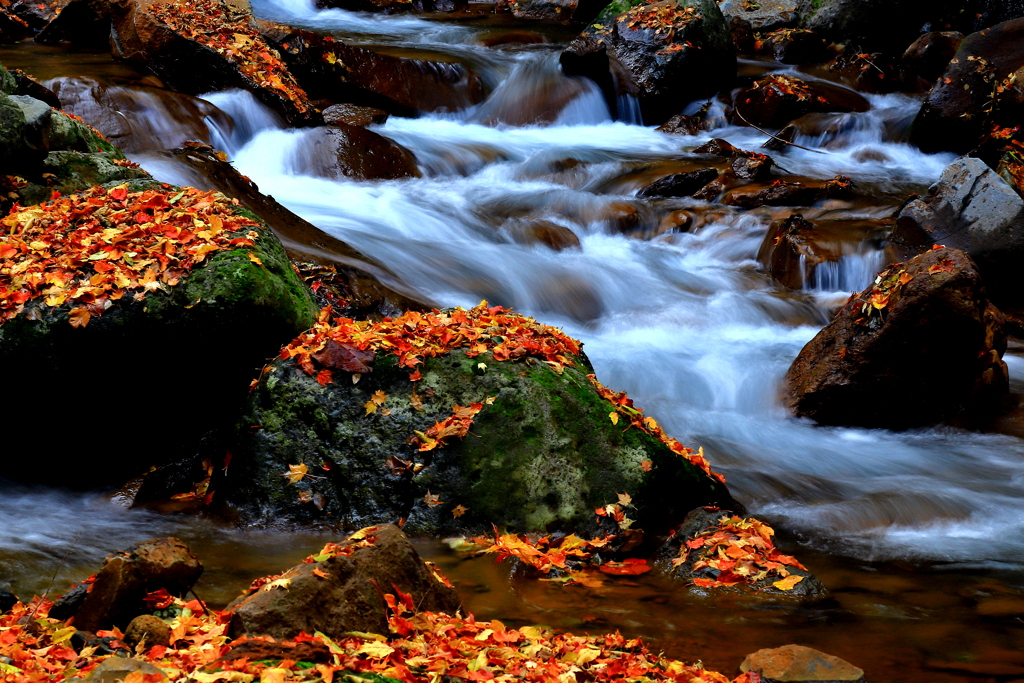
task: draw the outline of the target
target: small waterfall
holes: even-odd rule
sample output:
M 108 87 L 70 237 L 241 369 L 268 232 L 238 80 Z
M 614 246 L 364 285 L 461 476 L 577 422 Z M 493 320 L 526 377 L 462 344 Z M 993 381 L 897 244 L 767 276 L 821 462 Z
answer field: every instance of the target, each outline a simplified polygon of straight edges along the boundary
M 210 142 L 212 146 L 233 155 L 261 131 L 281 128 L 283 123 L 279 116 L 265 105 L 258 101 L 253 94 L 245 90 L 232 90 L 206 94 L 202 98 L 210 103 L 227 117 L 208 118 L 206 122 L 210 130 Z

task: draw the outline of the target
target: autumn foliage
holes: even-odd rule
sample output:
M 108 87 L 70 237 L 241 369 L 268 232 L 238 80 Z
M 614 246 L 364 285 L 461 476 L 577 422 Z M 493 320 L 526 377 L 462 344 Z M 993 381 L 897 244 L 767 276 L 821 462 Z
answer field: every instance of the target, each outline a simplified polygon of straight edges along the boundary
M 87 325 L 92 315 L 100 315 L 129 292 L 135 300 L 143 300 L 147 293 L 169 289 L 212 252 L 255 245 L 258 223 L 235 213 L 232 201 L 218 192 L 207 192 L 194 189 L 153 189 L 131 193 L 123 186 L 108 190 L 97 186 L 83 193 L 59 198 L 31 208 L 13 210 L 2 222 L 4 234 L 0 236 L 0 324 L 21 313 L 30 300 L 41 298 L 48 307 L 71 305 L 70 322 L 75 327 Z

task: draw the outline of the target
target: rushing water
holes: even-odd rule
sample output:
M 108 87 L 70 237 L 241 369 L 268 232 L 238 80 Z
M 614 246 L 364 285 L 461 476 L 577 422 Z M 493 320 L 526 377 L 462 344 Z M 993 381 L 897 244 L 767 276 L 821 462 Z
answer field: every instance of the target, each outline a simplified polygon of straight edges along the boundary
M 723 123 L 711 133 L 695 137 L 669 136 L 637 124 L 634 103 L 621 100 L 613 113 L 592 83 L 560 75 L 555 44 L 483 48 L 484 25 L 314 10 L 306 0 L 260 0 L 255 8 L 267 18 L 335 33 L 348 40 L 432 51 L 464 61 L 483 74 L 492 92 L 486 101 L 467 110 L 407 119 L 394 117 L 374 129 L 414 151 L 425 177 L 403 181 L 363 182 L 315 177 L 304 168 L 303 139 L 310 131 L 290 130 L 246 92 L 206 95 L 203 114 L 186 128 L 228 152 L 238 169 L 298 214 L 387 266 L 425 299 L 443 305 L 473 305 L 483 297 L 560 326 L 582 341 L 604 384 L 628 393 L 678 439 L 703 445 L 714 467 L 726 475 L 733 494 L 818 560 L 827 584 L 856 585 L 862 575 L 830 558 L 924 566 L 938 585 L 927 605 L 884 598 L 848 609 L 883 619 L 923 619 L 922 614 L 972 605 L 975 595 L 951 606 L 937 597 L 960 581 L 958 572 L 982 570 L 1020 587 L 1024 573 L 1024 444 L 1014 428 L 988 434 L 944 426 L 907 432 L 821 427 L 787 417 L 778 400 L 782 376 L 799 350 L 828 319 L 830 307 L 869 283 L 885 258 L 873 242 L 843 246 L 840 262 L 820 268 L 800 292 L 786 292 L 764 275 L 755 258 L 769 222 L 789 212 L 710 209 L 694 199 L 639 201 L 634 192 L 657 177 L 685 168 L 694 157 L 689 151 L 712 135 L 753 150 L 765 140 L 761 133 Z M 220 596 L 309 552 L 317 539 L 221 530 L 190 520 L 124 510 L 90 496 L 12 490 L 0 495 L 0 567 L 26 590 L 40 590 L 72 538 L 75 546 L 61 577 L 67 580 L 104 553 L 157 534 L 177 533 L 202 546 L 214 571 L 207 588 Z M 904 197 L 933 183 L 952 156 L 923 154 L 902 140 L 918 102 L 904 95 L 870 96 L 870 112 L 835 116 L 820 131 L 801 134 L 795 141 L 825 154 L 793 148 L 774 156 L 786 174 L 815 178 L 848 175 L 860 189 L 857 201 L 831 201 L 804 214 L 846 220 L 884 218 Z M 576 233 L 581 247 L 560 251 L 516 241 L 515 226 L 534 219 L 553 222 Z M 490 616 L 544 619 L 541 589 L 519 587 L 514 605 L 472 597 L 470 606 Z M 166 146 L 167 124 L 177 111 L 150 98 L 151 150 Z M 436 548 L 423 546 L 469 587 L 501 581 L 480 576 Z M 195 182 L 182 168 L 143 153 L 136 159 L 167 182 Z M 636 615 L 606 622 L 636 632 L 681 628 L 680 621 L 632 622 Z M 1024 359 L 1007 355 L 1015 390 L 1024 394 Z M 682 211 L 694 219 L 690 233 L 671 229 L 670 216 Z M 879 396 L 896 410 L 915 396 Z M 733 618 L 767 625 L 766 617 L 739 612 Z M 872 622 L 862 628 L 880 641 L 885 629 Z M 802 634 L 814 641 L 815 618 Z M 902 577 L 874 585 L 899 585 Z M 708 645 L 698 638 L 685 647 Z

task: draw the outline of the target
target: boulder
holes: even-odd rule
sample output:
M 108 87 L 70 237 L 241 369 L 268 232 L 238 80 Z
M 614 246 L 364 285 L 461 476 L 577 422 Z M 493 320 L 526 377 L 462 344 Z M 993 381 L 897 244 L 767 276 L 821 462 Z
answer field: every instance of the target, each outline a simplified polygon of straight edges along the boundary
M 0 397 L 0 408 L 13 419 L 29 420 L 54 396 L 87 391 L 91 401 L 116 411 L 117 427 L 101 439 L 83 439 L 76 429 L 58 430 L 46 438 L 54 453 L 76 453 L 57 468 L 41 472 L 38 463 L 20 459 L 5 468 L 5 476 L 32 481 L 43 475 L 50 484 L 83 487 L 122 482 L 177 454 L 177 448 L 233 411 L 232 399 L 242 399 L 250 374 L 282 343 L 315 321 L 315 309 L 309 293 L 293 271 L 281 244 L 262 220 L 221 195 L 138 180 L 138 187 L 96 188 L 12 213 L 3 220 L 0 283 L 0 357 L 8 365 L 8 379 L 20 389 Z M 185 363 L 201 392 L 189 399 L 181 366 Z M 146 401 L 135 400 L 143 381 L 147 386 L 179 387 L 172 391 L 146 391 Z M 172 437 L 154 440 L 164 429 Z
M 794 558 L 780 552 L 773 543 L 774 530 L 759 520 L 740 516 L 731 511 L 710 507 L 699 507 L 690 512 L 676 532 L 658 551 L 655 561 L 673 578 L 688 583 L 692 592 L 706 595 L 710 592 L 761 601 L 813 601 L 827 598 L 829 594 L 825 586 Z
M 9 11 L 26 23 L 33 33 L 40 31 L 55 17 L 60 5 L 65 4 L 62 0 L 54 2 L 38 2 L 31 0 L 16 0 L 10 7 Z
M 907 48 L 902 57 L 903 63 L 910 72 L 933 83 L 945 71 L 959 48 L 964 38 L 962 33 L 955 31 L 933 31 L 921 35 Z
M 911 141 L 926 152 L 948 151 L 965 153 L 973 149 L 994 124 L 1012 127 L 1019 123 L 1024 108 L 1024 19 L 1014 19 L 972 34 L 964 38 L 948 66 L 936 82 L 916 117 L 911 130 Z
M 6 612 L 11 609 L 20 602 L 19 598 L 12 592 L 6 589 L 0 589 L 0 613 Z
M 133 648 L 143 644 L 145 651 L 154 646 L 170 646 L 171 627 L 163 620 L 151 614 L 142 614 L 132 619 L 124 633 L 124 642 Z
M 148 594 L 162 590 L 181 598 L 191 589 L 203 571 L 202 565 L 183 542 L 173 537 L 141 542 L 124 551 L 108 555 L 99 571 L 87 586 L 87 591 L 70 615 L 67 610 L 58 611 L 61 619 L 73 616 L 76 629 L 94 632 L 115 627 L 126 629 L 135 617 L 150 611 L 143 600 Z
M 111 21 L 111 10 L 113 3 L 109 0 L 71 0 L 67 2 L 61 2 L 62 7 L 41 30 L 35 37 L 35 41 L 46 44 L 71 44 L 77 47 L 89 47 L 99 49 L 109 49 Z
M 984 411 L 1005 396 L 1008 384 L 1006 365 L 1001 359 L 1006 346 L 1001 314 L 988 300 L 982 280 L 970 257 L 959 250 L 939 247 L 882 271 L 873 284 L 849 300 L 832 321 L 802 349 L 786 373 L 786 406 L 795 414 L 825 424 L 903 429 L 934 423 L 968 411 Z
M 516 242 L 529 245 L 541 244 L 555 251 L 562 251 L 568 249 L 580 249 L 580 238 L 569 228 L 550 221 L 541 219 L 525 220 L 511 219 L 502 226 Z
M 413 153 L 389 139 L 363 127 L 344 124 L 337 124 L 329 127 L 321 127 L 306 133 L 296 151 L 296 162 L 301 164 L 302 172 L 315 176 L 338 179 L 345 178 L 356 180 L 382 180 L 421 177 Z
M 704 459 L 665 435 L 656 422 L 633 409 L 616 411 L 616 401 L 628 401 L 597 384 L 577 342 L 526 317 L 481 305 L 471 310 L 408 314 L 376 323 L 341 320 L 332 325 L 325 320 L 287 347 L 261 376 L 239 425 L 227 474 L 211 483 L 239 518 L 248 522 L 290 520 L 309 525 L 361 526 L 406 518 L 405 531 L 420 534 L 451 534 L 489 530 L 492 524 L 523 531 L 571 529 L 581 533 L 596 533 L 594 510 L 628 491 L 637 502 L 636 521 L 650 530 L 667 526 L 696 504 L 731 499 L 720 477 L 712 473 Z M 624 429 L 620 418 L 640 427 Z
M 800 26 L 820 33 L 830 40 L 872 50 L 877 49 L 890 52 L 901 50 L 915 38 L 929 21 L 937 22 L 952 11 L 961 10 L 962 3 L 945 0 L 800 0 Z
M 26 95 L 42 101 L 48 105 L 56 109 L 61 109 L 62 105 L 59 99 L 54 92 L 40 83 L 31 76 L 20 69 L 11 69 L 9 72 L 14 79 L 16 86 L 16 90 L 9 94 Z
M 711 168 L 706 168 L 693 171 L 672 174 L 659 179 L 641 189 L 637 194 L 638 197 L 678 197 L 691 196 L 706 185 L 718 177 L 718 170 Z
M 714 0 L 662 0 L 655 2 L 637 2 L 633 0 L 619 0 L 609 5 L 563 52 L 560 59 L 565 74 L 586 76 L 598 83 L 609 97 L 615 97 L 623 85 L 613 83 L 612 69 L 626 78 L 639 97 L 644 120 L 650 123 L 660 123 L 679 112 L 685 104 L 728 87 L 736 74 L 735 54 L 728 24 Z
M 261 585 L 258 580 L 249 591 L 228 606 L 233 613 L 229 627 L 232 637 L 266 635 L 278 640 L 289 640 L 303 633 L 323 632 L 330 637 L 339 637 L 350 631 L 388 634 L 387 607 L 383 594 L 400 592 L 410 595 L 418 611 L 442 612 L 455 616 L 461 609 L 460 598 L 448 582 L 435 568 L 424 563 L 404 533 L 392 524 L 363 528 L 341 543 L 330 543 L 308 562 L 289 569 Z
M 757 47 L 757 51 L 771 57 L 776 61 L 786 64 L 804 64 L 815 63 L 827 60 L 831 55 L 826 42 L 819 34 L 806 29 L 784 28 L 770 32 L 762 37 Z
M 27 22 L 5 6 L 0 6 L 0 43 L 14 43 L 22 40 L 28 37 L 32 34 L 32 30 Z
M 759 675 L 764 683 L 866 683 L 863 670 L 837 657 L 806 647 L 792 644 L 776 648 L 759 650 L 747 656 L 741 664 L 739 669 L 744 673 L 751 672 Z
M 927 250 L 934 244 L 941 244 L 967 252 L 980 268 L 992 297 L 999 301 L 1018 302 L 1017 269 L 1024 252 L 1024 201 L 1016 190 L 981 160 L 970 157 L 962 157 L 946 168 L 939 179 L 926 196 L 914 198 L 904 204 L 897 213 L 892 242 L 903 250 L 904 256 Z
M 853 185 L 849 178 L 842 176 L 837 176 L 827 181 L 810 181 L 806 182 L 775 180 L 768 188 L 761 184 L 755 184 L 730 190 L 720 201 L 724 204 L 748 209 L 763 206 L 808 206 L 825 199 L 841 196 L 850 192 Z
M 656 129 L 661 132 L 677 135 L 696 135 L 701 132 L 707 130 L 707 124 L 706 117 L 700 114 L 696 115 L 688 115 L 676 114 Z
M 721 10 L 726 19 L 738 18 L 748 22 L 753 30 L 757 32 L 764 32 L 794 26 L 798 21 L 798 0 L 760 0 L 756 2 L 748 2 L 744 0 L 722 0 L 719 4 Z
M 858 92 L 885 93 L 901 90 L 920 91 L 919 80 L 908 73 L 901 59 L 891 54 L 879 52 L 866 53 L 855 50 L 848 50 L 835 58 L 828 66 L 829 71 L 838 76 L 844 84 L 848 85 Z
M 325 124 L 330 125 L 343 124 L 353 126 L 366 126 L 385 123 L 389 117 L 388 113 L 380 109 L 349 104 L 335 104 L 322 110 Z
M 793 120 L 812 112 L 863 112 L 870 109 L 870 105 L 862 96 L 851 90 L 821 81 L 810 81 L 786 75 L 772 74 L 754 82 L 751 87 L 738 91 L 734 98 L 733 104 L 741 122 L 770 127 L 781 127 Z

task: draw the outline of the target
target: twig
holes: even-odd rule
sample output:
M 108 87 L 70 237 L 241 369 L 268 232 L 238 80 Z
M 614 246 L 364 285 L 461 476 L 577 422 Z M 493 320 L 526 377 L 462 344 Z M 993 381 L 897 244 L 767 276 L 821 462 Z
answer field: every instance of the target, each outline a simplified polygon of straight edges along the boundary
M 804 150 L 822 154 L 828 154 L 828 152 L 807 147 L 786 140 L 750 122 L 736 109 L 732 111 L 746 124 L 764 134 L 778 141 Z
M 195 591 L 194 587 L 189 589 L 189 591 L 196 599 L 199 603 L 203 610 L 205 615 L 209 617 L 210 613 L 205 603 L 198 595 Z
M 75 546 L 82 531 L 80 530 L 76 535 L 65 553 L 56 566 L 47 587 L 39 598 L 39 600 L 28 618 L 29 623 L 33 619 L 35 615 L 52 586 L 60 569 L 68 556 Z

